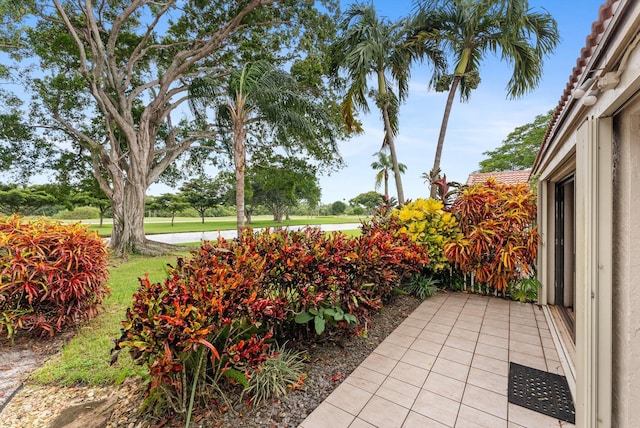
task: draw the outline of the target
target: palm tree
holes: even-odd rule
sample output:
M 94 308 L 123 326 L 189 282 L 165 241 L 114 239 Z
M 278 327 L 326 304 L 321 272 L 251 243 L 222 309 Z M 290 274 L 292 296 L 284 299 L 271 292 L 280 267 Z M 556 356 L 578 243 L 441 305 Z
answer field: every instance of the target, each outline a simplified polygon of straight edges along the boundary
M 288 73 L 265 61 L 258 61 L 245 65 L 242 69 L 232 72 L 226 84 L 226 95 L 222 97 L 217 107 L 218 115 L 218 122 L 221 127 L 229 126 L 231 130 L 236 189 L 237 229 L 239 234 L 245 226 L 245 175 L 247 151 L 246 147 L 248 131 L 253 124 L 265 125 L 276 133 L 278 139 L 298 138 L 306 142 L 311 146 L 313 141 L 319 138 L 318 124 L 323 122 L 324 112 L 314 100 L 301 89 L 295 79 Z M 193 82 L 190 88 L 190 107 L 201 120 L 206 106 L 214 99 L 219 98 L 220 88 L 217 78 L 203 78 Z
M 432 172 L 439 170 L 445 136 L 454 96 L 459 87 L 461 102 L 467 102 L 471 91 L 479 84 L 479 71 L 482 60 L 491 53 L 513 65 L 511 77 L 507 85 L 507 94 L 509 98 L 518 98 L 537 87 L 543 71 L 543 58 L 554 50 L 559 40 L 559 35 L 556 22 L 549 13 L 541 13 L 533 11 L 529 8 L 528 0 L 417 0 L 418 11 L 414 19 L 414 25 L 422 25 L 423 30 L 419 36 L 423 41 L 439 40 L 443 46 L 455 59 L 455 66 L 453 74 L 445 75 L 435 83 L 436 90 L 449 91 L 437 145 Z M 431 197 L 435 197 L 437 186 L 431 185 Z
M 389 201 L 389 190 L 388 186 L 389 172 L 393 170 L 393 163 L 391 157 L 381 151 L 374 154 L 378 156 L 378 160 L 371 163 L 372 168 L 377 171 L 375 179 L 375 189 L 378 190 L 382 182 L 384 182 L 384 191 L 385 201 Z M 402 163 L 398 163 L 398 168 L 401 173 L 405 173 L 406 169 L 406 165 Z
M 408 29 L 407 22 L 392 22 L 383 18 L 378 18 L 374 5 L 365 5 L 357 2 L 349 6 L 340 25 L 342 33 L 332 47 L 332 71 L 336 77 L 339 71 L 345 71 L 347 75 L 348 87 L 341 106 L 342 114 L 348 130 L 361 130 L 360 125 L 355 118 L 355 110 L 369 111 L 367 96 L 372 96 L 381 113 L 384 125 L 383 149 L 388 147 L 391 157 L 399 204 L 404 204 L 404 195 L 394 139 L 399 129 L 398 117 L 399 105 L 407 96 L 411 62 L 418 57 L 430 59 L 437 69 L 443 65 L 442 55 L 437 49 L 416 51 L 413 47 L 404 42 Z M 374 87 L 369 89 L 368 77 L 373 77 L 375 81 Z M 395 93 L 394 83 L 398 87 Z

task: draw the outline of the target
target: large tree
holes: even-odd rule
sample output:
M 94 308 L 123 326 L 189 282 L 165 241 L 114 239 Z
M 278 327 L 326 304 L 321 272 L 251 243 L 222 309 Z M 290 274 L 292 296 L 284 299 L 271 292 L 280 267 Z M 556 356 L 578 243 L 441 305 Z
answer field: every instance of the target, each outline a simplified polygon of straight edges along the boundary
M 36 210 L 49 205 L 55 205 L 56 199 L 49 191 L 48 187 L 44 185 L 27 186 L 11 185 L 0 185 L 0 213 L 10 214 L 29 215 L 33 214 Z
M 312 91 L 306 89 L 289 73 L 265 61 L 256 61 L 245 65 L 240 69 L 232 72 L 221 96 L 218 81 L 204 78 L 193 85 L 191 89 L 191 104 L 194 111 L 203 111 L 207 105 L 213 102 L 217 107 L 218 123 L 229 128 L 235 173 L 236 193 L 237 225 L 238 235 L 243 230 L 245 221 L 245 173 L 247 162 L 247 141 L 252 141 L 249 134 L 255 130 L 253 142 L 259 145 L 268 142 L 272 146 L 283 146 L 290 149 L 292 142 L 296 142 L 299 149 L 303 149 L 313 156 L 326 160 L 336 154 L 334 134 L 331 125 L 332 121 L 330 113 Z
M 532 167 L 554 110 L 551 110 L 545 114 L 537 115 L 533 122 L 517 127 L 511 132 L 498 148 L 483 153 L 487 158 L 480 161 L 480 167 L 479 172 L 485 173 L 499 171 L 524 170 Z
M 347 74 L 348 88 L 342 103 L 342 112 L 347 129 L 358 129 L 360 125 L 355 118 L 356 110 L 369 111 L 367 97 L 372 96 L 381 114 L 384 126 L 383 148 L 388 147 L 392 162 L 399 204 L 404 204 L 404 194 L 395 144 L 395 137 L 399 130 L 399 106 L 407 96 L 411 62 L 419 57 L 426 58 L 439 69 L 443 64 L 440 52 L 426 40 L 419 49 L 405 42 L 409 29 L 404 21 L 393 22 L 387 19 L 378 17 L 374 6 L 356 2 L 351 5 L 345 13 L 340 25 L 341 33 L 332 50 L 332 68 L 336 76 L 341 70 Z M 374 79 L 374 86 L 370 88 L 369 76 Z
M 224 181 L 219 178 L 212 180 L 207 177 L 199 177 L 191 180 L 183 184 L 180 189 L 183 197 L 200 215 L 202 224 L 204 224 L 206 211 L 225 201 L 225 195 L 229 190 Z
M 303 200 L 312 208 L 316 208 L 320 200 L 321 192 L 318 182 L 316 168 L 305 160 L 299 158 L 276 155 L 269 157 L 268 162 L 255 162 L 248 173 L 251 189 L 251 205 L 261 205 L 268 208 L 273 215 L 274 221 L 281 222 L 286 215 L 287 219 L 290 210 Z
M 11 35 L 11 49 L 1 45 L 24 70 L 16 74 L 33 101 L 31 123 L 47 131 L 46 141 L 55 144 L 57 153 L 65 151 L 88 156 L 96 179 L 112 204 L 113 231 L 110 243 L 117 253 L 162 251 L 163 247 L 145 239 L 143 226 L 145 194 L 148 187 L 162 177 L 185 152 L 200 148 L 197 158 L 205 158 L 210 151 L 204 150 L 218 140 L 218 130 L 191 119 L 185 106 L 189 86 L 194 79 L 204 75 L 223 80 L 238 64 L 265 57 L 274 62 L 295 61 L 317 43 L 322 43 L 319 26 L 330 22 L 312 3 L 293 0 L 182 1 L 174 0 L 30 0 L 24 2 L 29 8 L 1 12 L 16 18 L 28 12 L 21 26 L 15 25 L 6 31 L 0 27 L 0 36 Z M 332 0 L 322 1 L 329 11 L 334 5 Z
M 512 74 L 506 88 L 508 98 L 518 98 L 537 87 L 542 75 L 544 57 L 554 51 L 559 40 L 559 36 L 556 22 L 548 12 L 535 12 L 530 8 L 528 0 L 419 0 L 415 2 L 419 8 L 414 20 L 417 27 L 422 26 L 423 30 L 419 37 L 424 41 L 439 40 L 453 59 L 453 73 L 445 75 L 436 82 L 436 90 L 448 91 L 448 95 L 431 172 L 432 176 L 438 174 L 446 131 L 455 94 L 458 90 L 462 102 L 468 101 L 471 91 L 477 87 L 480 81 L 479 73 L 482 61 L 490 55 L 495 55 L 512 66 Z M 436 197 L 436 185 L 431 185 L 431 197 Z

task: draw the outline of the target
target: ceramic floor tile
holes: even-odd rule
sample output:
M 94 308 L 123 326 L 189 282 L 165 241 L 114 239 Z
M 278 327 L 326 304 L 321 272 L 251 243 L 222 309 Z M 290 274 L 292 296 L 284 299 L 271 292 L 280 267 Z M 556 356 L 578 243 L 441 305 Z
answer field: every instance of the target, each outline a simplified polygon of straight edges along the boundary
M 559 361 L 559 356 L 555 348 L 556 347 L 544 347 L 543 345 L 543 350 L 545 358 Z
M 383 374 L 388 375 L 394 368 L 398 361 L 375 353 L 371 353 L 362 363 L 361 366 L 365 367 Z
M 440 374 L 432 371 L 429 375 L 422 388 L 437 394 L 456 401 L 460 401 L 462 398 L 465 386 L 464 382 Z
M 561 363 L 558 361 L 547 359 L 546 362 L 547 367 L 547 371 L 564 376 L 564 370 Z
M 536 326 L 528 326 L 516 324 L 515 325 L 512 321 L 510 324 L 510 332 L 512 337 L 518 334 L 518 333 L 522 333 L 534 336 L 539 336 L 539 334 Z
M 483 370 L 503 376 L 508 376 L 508 370 L 509 366 L 508 362 L 488 357 L 481 355 L 475 354 L 470 367 L 475 367 L 479 369 Z
M 299 428 L 348 428 L 351 423 L 355 418 L 353 415 L 326 402 L 322 402 L 303 422 Z
M 452 336 L 448 336 L 450 337 L 445 341 L 444 345 L 469 352 L 473 352 L 475 348 L 477 341 L 468 340 Z
M 437 356 L 442 348 L 442 344 L 440 344 L 426 340 L 416 339 L 410 348 L 417 351 Z
M 509 321 L 509 317 L 508 312 L 500 311 L 496 311 L 491 309 L 487 309 L 484 316 L 484 320 L 492 320 L 503 323 L 508 323 Z
M 481 322 L 478 322 L 466 320 L 457 320 L 454 326 L 455 327 L 472 331 L 477 333 L 480 332 L 481 326 Z
M 509 343 L 508 336 L 502 337 L 497 337 L 499 336 L 484 333 L 481 331 L 478 339 L 478 343 L 488 344 L 493 346 L 500 347 L 507 349 L 509 348 Z
M 374 425 L 370 424 L 362 419 L 356 418 L 351 424 L 348 428 L 378 428 Z
M 420 388 L 391 377 L 388 377 L 376 392 L 375 395 L 400 405 L 407 408 L 411 408 L 420 390 Z
M 565 428 L 574 427 L 575 425 L 562 421 L 556 419 L 511 403 L 508 403 L 508 409 L 509 421 L 525 428 Z
M 531 329 L 533 328 L 538 329 L 538 323 L 534 316 L 523 317 L 511 314 L 509 319 L 511 328 L 526 328 Z
M 456 428 L 470 428 L 474 427 L 487 428 L 507 428 L 507 420 L 499 418 L 483 411 L 478 410 L 472 407 L 462 404 L 458 416 L 456 423 Z
M 482 370 L 475 367 L 471 367 L 467 379 L 467 383 L 504 395 L 508 395 L 508 377 Z
M 477 341 L 479 334 L 478 332 L 473 331 L 466 329 L 458 327 L 457 324 L 455 325 L 448 335 L 461 338 L 468 340 L 475 341 Z
M 468 322 L 481 324 L 484 318 L 482 314 L 478 316 L 478 315 L 465 314 L 464 311 L 457 317 L 457 322 L 463 321 L 464 322 Z
M 426 417 L 418 413 L 411 411 L 407 416 L 401 428 L 444 428 L 451 427 L 451 425 L 445 425 L 438 422 L 432 419 Z
M 377 387 L 383 383 L 386 378 L 386 375 L 380 373 L 360 365 L 350 374 L 347 380 L 351 378 L 356 379 L 361 379 L 370 382 Z
M 425 309 L 417 308 L 410 316 L 410 318 L 418 319 L 419 320 L 426 323 L 432 319 L 437 311 L 433 309 L 427 308 L 423 308 Z
M 429 374 L 429 370 L 414 366 L 400 361 L 388 376 L 402 381 L 408 384 L 416 386 L 421 387 Z
M 418 351 L 419 350 L 409 349 L 404 355 L 401 360 L 401 361 L 430 371 L 437 357 L 434 355 Z
M 405 319 L 401 324 L 401 325 L 414 327 L 422 329 L 428 324 L 428 321 L 426 320 L 410 316 Z
M 530 344 L 536 346 L 541 346 L 541 340 L 540 336 L 536 333 L 537 334 L 529 334 L 515 331 L 511 331 L 510 338 L 512 340 L 516 340 L 519 342 Z
M 374 351 L 376 353 L 396 360 L 400 360 L 401 358 L 408 349 L 408 347 L 404 347 L 399 345 L 382 341 Z
M 442 358 L 462 364 L 469 366 L 471 363 L 473 357 L 473 353 L 459 349 L 454 348 L 447 346 L 443 346 L 443 347 L 438 355 L 438 357 Z
M 344 382 L 339 386 L 329 395 L 325 401 L 353 415 L 357 415 L 371 398 L 373 394 L 357 387 L 349 383 Z
M 462 400 L 462 404 L 466 405 L 486 413 L 489 413 L 501 419 L 507 420 L 508 399 L 506 395 L 502 395 L 467 383 Z
M 446 315 L 446 316 L 439 313 L 438 313 L 434 315 L 433 320 L 437 320 L 438 323 L 444 325 L 448 326 L 452 326 L 455 324 L 457 316 Z
M 507 321 L 501 320 L 495 320 L 491 318 L 487 317 L 485 317 L 483 321 L 482 326 L 488 328 L 492 328 L 500 330 L 502 330 L 509 326 L 509 323 L 507 319 Z
M 513 350 L 522 353 L 537 357 L 544 358 L 543 350 L 541 344 L 535 345 L 519 341 L 518 339 L 513 337 L 510 341 L 510 350 Z
M 446 340 L 449 335 L 441 333 L 440 332 L 432 331 L 427 326 L 424 330 L 418 337 L 418 339 L 425 340 L 435 343 L 439 344 L 443 344 Z
M 447 325 L 441 324 L 437 322 L 437 319 L 430 321 L 429 323 L 425 328 L 425 330 L 432 332 L 436 332 L 444 335 L 448 335 L 451 331 L 453 327 L 451 325 Z
M 487 326 L 485 322 L 481 327 L 480 331 L 480 335 L 488 335 L 504 339 L 508 342 L 509 334 L 508 324 L 501 326 L 494 326 L 488 325 Z
M 507 349 L 482 343 L 478 343 L 475 349 L 475 354 L 477 354 L 493 358 L 500 360 L 507 361 L 508 359 L 509 352 Z
M 357 417 L 377 427 L 394 428 L 400 428 L 409 412 L 409 409 L 380 397 L 374 396 L 367 404 Z
M 445 425 L 450 427 L 454 426 L 460 404 L 459 402 L 447 398 L 427 390 L 422 390 L 418 396 L 411 410 Z
M 395 332 L 399 334 L 415 338 L 421 333 L 422 333 L 422 329 L 420 328 L 410 326 L 406 325 L 401 325 L 396 328 Z
M 521 353 L 522 352 L 510 351 L 509 360 L 513 362 L 521 365 L 538 369 L 538 370 L 547 371 L 546 361 L 543 358 Z
M 432 368 L 432 372 L 435 372 L 448 377 L 461 381 L 466 381 L 467 376 L 469 369 L 468 365 L 461 364 L 439 357 Z
M 415 338 L 408 336 L 404 335 L 394 331 L 382 342 L 386 342 L 405 347 L 409 347 L 413 342 Z

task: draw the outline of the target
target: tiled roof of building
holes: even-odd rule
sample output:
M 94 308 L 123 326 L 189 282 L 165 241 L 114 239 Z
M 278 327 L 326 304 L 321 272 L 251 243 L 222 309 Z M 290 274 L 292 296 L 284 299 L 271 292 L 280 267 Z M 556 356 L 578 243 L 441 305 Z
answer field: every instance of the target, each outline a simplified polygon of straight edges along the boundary
M 577 86 L 593 53 L 594 53 L 603 34 L 614 13 L 622 0 L 606 0 L 604 4 L 599 9 L 598 18 L 592 25 L 591 32 L 586 38 L 586 46 L 581 49 L 580 55 L 577 60 L 576 65 L 573 69 L 568 82 L 558 104 L 553 113 L 534 164 L 534 169 L 543 154 L 548 148 L 549 140 L 563 110 L 572 96 L 573 91 Z
M 531 172 L 531 168 L 526 170 L 516 171 L 504 171 L 484 173 L 473 173 L 469 175 L 466 184 L 471 185 L 486 182 L 489 178 L 494 177 L 499 183 L 510 184 L 527 184 Z

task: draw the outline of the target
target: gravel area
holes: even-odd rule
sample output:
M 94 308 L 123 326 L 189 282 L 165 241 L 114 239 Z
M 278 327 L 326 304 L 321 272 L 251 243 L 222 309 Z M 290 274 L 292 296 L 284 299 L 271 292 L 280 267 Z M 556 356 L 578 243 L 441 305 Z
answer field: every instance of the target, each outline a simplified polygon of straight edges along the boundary
M 243 427 L 248 428 L 297 427 L 421 302 L 411 296 L 396 296 L 374 319 L 367 337 L 349 337 L 335 343 L 314 344 L 308 351 L 310 356 L 306 379 L 301 390 L 290 392 L 285 396 L 252 410 L 242 403 L 223 413 L 215 407 L 196 415 L 193 427 Z M 44 427 L 55 428 L 69 426 L 69 415 L 62 414 L 64 410 L 72 407 L 86 410 L 85 414 L 78 413 L 76 418 L 83 428 L 101 427 L 122 427 L 133 428 L 154 426 L 173 427 L 183 427 L 185 422 L 174 420 L 151 421 L 143 418 L 139 413 L 144 387 L 139 381 L 130 380 L 119 386 L 93 387 L 78 386 L 65 388 L 61 387 L 36 385 L 28 382 L 12 399 L 0 415 L 0 426 L 9 428 L 34 427 Z M 102 407 L 100 417 L 91 414 L 92 403 L 103 405 L 107 400 L 115 403 L 106 414 Z

